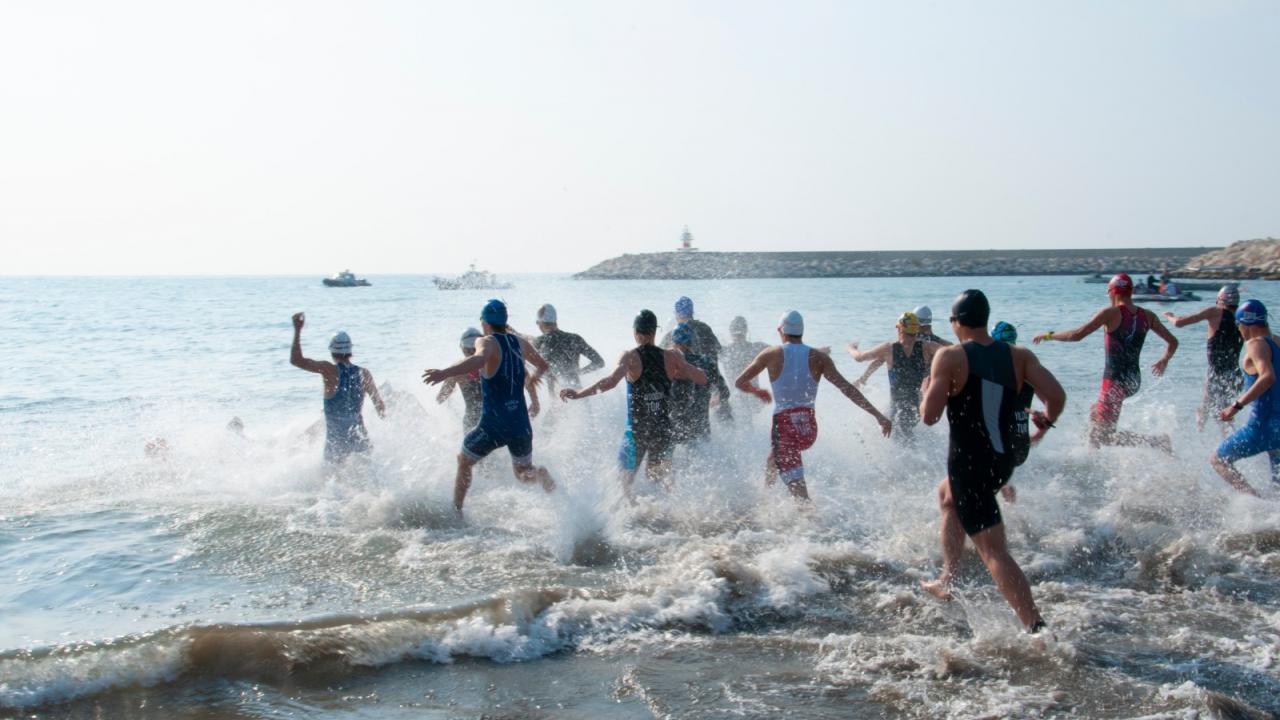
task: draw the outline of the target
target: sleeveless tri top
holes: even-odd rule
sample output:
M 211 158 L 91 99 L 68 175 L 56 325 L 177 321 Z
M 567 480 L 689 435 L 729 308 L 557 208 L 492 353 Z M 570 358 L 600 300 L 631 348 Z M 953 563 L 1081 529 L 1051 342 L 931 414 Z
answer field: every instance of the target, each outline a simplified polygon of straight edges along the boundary
M 499 346 L 501 353 L 500 364 L 492 376 L 486 377 L 482 371 L 479 382 L 482 396 L 482 403 L 480 425 L 505 437 L 521 437 L 532 433 L 524 394 L 525 372 L 523 357 L 518 337 L 508 333 L 498 333 L 490 336 Z
M 783 343 L 782 347 L 784 358 L 782 372 L 771 384 L 775 402 L 774 414 L 798 407 L 812 408 L 816 399 L 817 381 L 813 378 L 809 363 L 811 348 L 803 343 Z
M 985 346 L 973 341 L 963 343 L 968 365 L 968 376 L 962 391 L 946 401 L 950 433 L 948 468 L 953 473 L 959 469 L 970 470 L 979 466 L 990 466 L 994 469 L 1010 470 L 1025 460 L 1029 445 L 1026 406 L 1021 403 L 1013 361 L 1012 349 L 1005 343 L 997 341 Z
M 1229 377 L 1235 374 L 1239 370 L 1240 353 L 1244 342 L 1234 318 L 1235 308 L 1224 308 L 1218 328 L 1208 340 L 1206 348 L 1209 372 L 1212 376 Z
M 1265 393 L 1253 401 L 1250 423 L 1261 423 L 1267 425 L 1280 421 L 1277 412 L 1280 408 L 1280 383 L 1275 383 Z M 1280 346 L 1268 336 L 1264 338 L 1270 347 L 1272 355 L 1271 363 L 1274 370 L 1280 355 Z M 1246 391 L 1257 381 L 1258 374 L 1251 374 L 1243 371 L 1244 377 L 1244 387 Z
M 913 346 L 911 356 L 906 354 L 901 343 L 893 343 L 892 348 L 893 363 L 890 387 L 891 401 L 896 405 L 918 406 L 921 400 L 920 387 L 928 371 L 924 358 L 923 343 L 917 339 Z
M 1105 349 L 1106 357 L 1103 377 L 1120 384 L 1131 394 L 1137 391 L 1141 385 L 1140 355 L 1148 329 L 1146 313 L 1141 309 L 1131 310 L 1125 306 L 1120 305 L 1121 321 L 1118 327 L 1105 335 Z
M 368 449 L 368 441 L 362 417 L 363 387 L 361 368 L 350 363 L 337 363 L 337 368 L 339 374 L 337 388 L 333 396 L 324 399 L 324 411 L 326 427 L 326 456 L 332 458 L 340 457 L 354 451 L 362 451 Z
M 636 435 L 649 436 L 669 432 L 671 381 L 666 372 L 664 351 L 653 345 L 643 345 L 636 348 L 642 367 L 641 374 L 634 382 L 628 381 L 628 426 Z

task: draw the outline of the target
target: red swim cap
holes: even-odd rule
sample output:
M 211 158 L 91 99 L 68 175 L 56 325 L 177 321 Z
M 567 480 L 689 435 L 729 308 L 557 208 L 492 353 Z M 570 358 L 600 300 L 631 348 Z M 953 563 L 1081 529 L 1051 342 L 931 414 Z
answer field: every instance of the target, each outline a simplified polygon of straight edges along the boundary
M 1118 273 L 1108 282 L 1108 290 L 1109 294 L 1123 296 L 1128 296 L 1132 295 L 1134 287 L 1133 281 L 1129 275 L 1124 273 Z

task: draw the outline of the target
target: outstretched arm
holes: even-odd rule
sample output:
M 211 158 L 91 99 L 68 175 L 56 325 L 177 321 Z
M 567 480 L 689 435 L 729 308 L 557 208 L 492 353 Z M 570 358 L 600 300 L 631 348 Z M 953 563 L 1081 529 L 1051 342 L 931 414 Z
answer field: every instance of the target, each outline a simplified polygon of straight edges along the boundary
M 433 385 L 454 377 L 465 375 L 482 368 L 489 353 L 497 350 L 488 336 L 477 339 L 476 348 L 476 353 L 459 361 L 444 369 L 427 369 L 422 376 L 423 382 L 429 385 Z
M 1146 314 L 1150 328 L 1167 343 L 1166 351 L 1162 358 L 1152 365 L 1152 373 L 1158 377 L 1163 375 L 1169 362 L 1178 348 L 1179 341 L 1159 319 L 1153 311 L 1143 309 Z
M 1109 314 L 1113 308 L 1103 308 L 1091 320 L 1076 329 L 1059 332 L 1050 331 L 1033 337 L 1033 343 L 1037 344 L 1046 340 L 1054 340 L 1064 342 L 1078 342 L 1105 325 Z
M 363 390 L 371 399 L 380 418 L 385 418 L 386 414 L 386 409 L 377 387 L 371 374 L 368 370 L 362 369 L 361 373 Z
M 880 425 L 883 433 L 886 437 L 890 435 L 892 430 L 892 422 L 868 401 L 862 393 L 839 372 L 834 363 L 828 356 L 820 355 L 821 361 L 822 376 L 829 381 L 857 406 L 872 415 Z
M 851 357 L 857 362 L 878 361 L 881 365 L 889 359 L 891 352 L 892 343 L 886 342 L 876 346 L 864 352 L 859 350 L 858 342 L 850 342 L 846 348 Z
M 673 380 L 681 379 L 691 381 L 699 385 L 706 385 L 709 379 L 703 370 L 687 362 L 681 353 L 674 350 L 665 350 L 664 355 L 664 364 L 669 378 Z
M 1066 393 L 1054 375 L 1040 363 L 1039 359 L 1030 351 L 1022 349 L 1025 354 L 1023 380 L 1034 388 L 1036 396 L 1045 404 L 1045 410 L 1044 415 L 1047 422 L 1043 428 L 1039 428 L 1037 435 L 1043 435 L 1043 432 L 1054 425 L 1064 409 L 1066 400 Z
M 623 354 L 613 372 L 589 386 L 581 390 L 576 390 L 572 388 L 565 388 L 560 391 L 560 397 L 562 401 L 574 400 L 609 391 L 615 387 L 625 378 L 629 364 L 629 357 L 635 351 L 628 351 Z
M 1220 310 L 1217 306 L 1209 306 L 1195 313 L 1185 316 L 1179 316 L 1170 311 L 1163 312 L 1163 317 L 1176 327 L 1180 328 L 1200 322 L 1209 320 L 1212 314 Z

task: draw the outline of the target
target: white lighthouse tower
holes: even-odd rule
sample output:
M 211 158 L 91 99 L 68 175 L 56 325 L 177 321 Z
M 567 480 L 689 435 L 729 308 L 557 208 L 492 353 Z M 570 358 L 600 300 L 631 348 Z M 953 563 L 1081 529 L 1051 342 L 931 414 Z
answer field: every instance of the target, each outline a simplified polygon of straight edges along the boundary
M 691 252 L 697 250 L 693 246 L 693 237 L 687 225 L 685 225 L 681 237 L 681 245 L 679 249 L 680 252 Z

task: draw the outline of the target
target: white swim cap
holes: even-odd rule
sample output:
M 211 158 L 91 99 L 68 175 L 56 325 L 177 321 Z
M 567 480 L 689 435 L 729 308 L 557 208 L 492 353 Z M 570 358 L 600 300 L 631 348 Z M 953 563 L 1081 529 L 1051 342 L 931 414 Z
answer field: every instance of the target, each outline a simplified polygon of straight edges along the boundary
M 557 324 L 557 315 L 555 307 L 548 303 L 542 305 L 537 312 L 537 323 Z
M 747 320 L 741 316 L 737 316 L 732 319 L 729 327 L 731 334 L 740 334 L 745 335 L 748 330 Z
M 464 349 L 470 349 L 475 347 L 476 341 L 479 338 L 483 336 L 480 330 L 473 327 L 468 327 L 463 333 L 460 339 L 460 346 Z
M 804 332 L 804 321 L 802 316 L 798 311 L 792 310 L 782 316 L 779 322 L 779 329 L 784 335 L 802 336 Z
M 344 331 L 337 331 L 331 338 L 329 344 L 329 350 L 331 354 L 340 355 L 348 355 L 352 354 L 352 341 L 348 334 Z
M 932 325 L 932 312 L 930 308 L 922 305 L 916 308 L 913 312 L 917 319 L 920 325 Z

